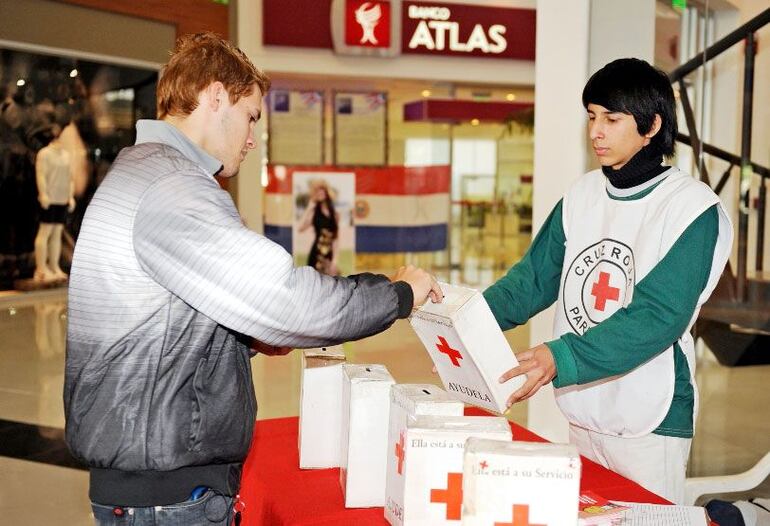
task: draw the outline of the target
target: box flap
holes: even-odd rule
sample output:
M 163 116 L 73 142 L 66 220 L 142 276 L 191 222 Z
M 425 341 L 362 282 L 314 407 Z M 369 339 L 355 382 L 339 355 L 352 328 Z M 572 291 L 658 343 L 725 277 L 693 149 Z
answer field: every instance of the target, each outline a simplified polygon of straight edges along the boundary
M 479 294 L 477 290 L 440 282 L 439 284 L 444 295 L 442 303 L 435 303 L 428 301 L 417 309 L 416 308 L 411 315 L 416 316 L 426 315 L 428 317 L 439 317 L 446 318 L 450 317 L 457 312 L 472 299 L 474 295 Z
M 506 418 L 489 416 L 447 416 L 417 415 L 419 416 L 410 417 L 407 426 L 410 429 L 439 430 L 448 431 L 471 432 L 498 432 L 507 433 L 510 437 L 510 426 Z

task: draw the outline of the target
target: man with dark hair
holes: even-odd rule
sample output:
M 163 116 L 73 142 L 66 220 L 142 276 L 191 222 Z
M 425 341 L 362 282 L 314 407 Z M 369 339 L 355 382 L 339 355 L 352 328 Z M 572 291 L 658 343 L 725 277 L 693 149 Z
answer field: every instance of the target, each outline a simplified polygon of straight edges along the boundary
M 158 121 L 138 121 L 136 145 L 122 150 L 88 207 L 75 251 L 71 270 L 64 398 L 67 442 L 74 455 L 90 467 L 90 497 L 97 524 L 210 525 L 231 523 L 243 462 L 248 452 L 257 411 L 249 358 L 253 353 L 284 354 L 292 347 L 313 347 L 361 338 L 384 330 L 429 297 L 440 302 L 441 291 L 433 278 L 422 270 L 403 266 L 392 280 L 383 275 L 361 274 L 346 278 L 325 276 L 308 267 L 294 268 L 291 256 L 278 245 L 244 227 L 230 195 L 220 188 L 213 175 L 234 177 L 247 152 L 256 146 L 254 131 L 270 81 L 233 45 L 209 33 L 182 37 L 158 84 Z
M 684 478 L 697 406 L 693 341 L 689 331 L 701 307 L 715 287 L 731 250 L 732 226 L 717 196 L 706 186 L 676 168 L 662 165 L 663 157 L 673 156 L 676 127 L 674 94 L 665 74 L 638 59 L 617 59 L 591 76 L 582 95 L 587 112 L 589 137 L 601 168 L 579 178 L 554 208 L 523 259 L 483 293 L 503 331 L 520 325 L 556 301 L 554 339 L 518 354 L 520 364 L 503 375 L 500 382 L 525 373 L 528 380 L 510 397 L 509 404 L 532 397 L 545 383 L 553 382 L 558 403 L 570 424 L 570 438 L 582 454 L 673 501 L 683 501 Z

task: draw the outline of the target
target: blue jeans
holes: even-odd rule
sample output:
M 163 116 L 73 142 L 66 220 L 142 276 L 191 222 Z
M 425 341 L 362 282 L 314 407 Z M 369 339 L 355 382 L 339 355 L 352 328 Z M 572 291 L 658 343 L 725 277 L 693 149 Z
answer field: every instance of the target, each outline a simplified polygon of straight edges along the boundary
M 209 489 L 205 494 L 196 500 L 190 500 L 180 503 L 162 506 L 142 507 L 120 507 L 91 503 L 95 520 L 97 526 L 211 526 L 215 525 L 230 526 L 233 520 L 233 497 L 227 497 Z

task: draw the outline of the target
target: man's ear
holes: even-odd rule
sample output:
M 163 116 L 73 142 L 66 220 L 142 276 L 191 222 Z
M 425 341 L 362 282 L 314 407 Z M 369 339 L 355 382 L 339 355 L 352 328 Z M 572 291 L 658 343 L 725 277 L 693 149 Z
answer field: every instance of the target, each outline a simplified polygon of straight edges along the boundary
M 225 98 L 228 97 L 227 92 L 221 81 L 215 81 L 208 85 L 201 93 L 201 98 L 200 103 L 206 105 L 210 110 L 215 112 L 219 110 L 225 102 Z
M 643 135 L 647 139 L 646 143 L 648 144 L 652 137 L 656 135 L 660 131 L 662 124 L 662 120 L 660 115 L 656 113 L 652 124 L 649 131 Z

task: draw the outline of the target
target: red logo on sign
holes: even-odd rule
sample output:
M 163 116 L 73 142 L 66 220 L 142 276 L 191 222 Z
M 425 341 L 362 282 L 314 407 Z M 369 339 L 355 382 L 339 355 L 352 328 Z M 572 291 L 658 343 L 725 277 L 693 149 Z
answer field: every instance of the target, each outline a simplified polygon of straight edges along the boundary
M 350 46 L 381 48 L 389 48 L 391 43 L 391 6 L 389 1 L 346 0 L 345 15 L 345 43 Z

